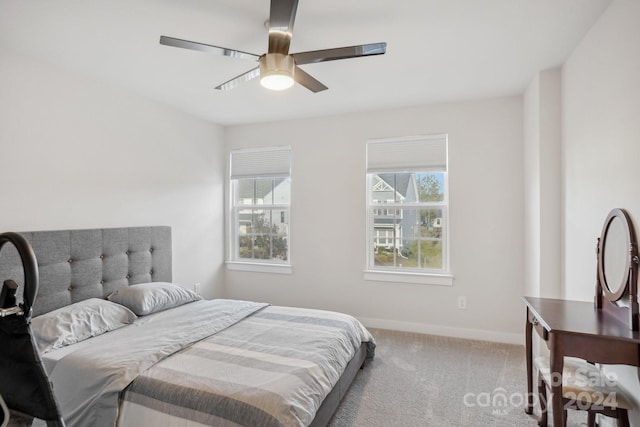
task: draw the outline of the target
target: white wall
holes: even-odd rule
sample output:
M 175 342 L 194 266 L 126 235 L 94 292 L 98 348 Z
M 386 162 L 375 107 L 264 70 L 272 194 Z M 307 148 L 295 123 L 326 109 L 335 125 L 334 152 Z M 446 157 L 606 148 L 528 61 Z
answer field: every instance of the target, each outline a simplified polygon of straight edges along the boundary
M 565 215 L 564 229 L 566 298 L 591 301 L 593 297 L 596 271 L 595 246 L 604 221 L 610 209 L 618 207 L 627 209 L 634 221 L 636 232 L 640 231 L 640 3 L 636 0 L 615 0 L 586 36 L 563 67 L 563 127 Z M 640 396 L 636 368 L 621 367 L 614 370 L 622 382 L 633 391 L 633 396 Z M 637 410 L 632 413 L 632 425 L 640 426 L 640 415 Z
M 231 127 L 226 129 L 227 148 L 291 144 L 292 148 L 292 209 L 291 242 L 293 275 L 230 271 L 226 273 L 226 297 L 261 300 L 283 305 L 295 305 L 342 311 L 356 316 L 371 326 L 516 342 L 521 342 L 524 307 L 521 301 L 523 291 L 523 159 L 522 97 L 509 97 L 497 99 L 274 123 Z M 365 262 L 365 142 L 372 138 L 397 137 L 436 133 L 449 133 L 451 253 L 451 265 L 455 279 L 452 287 L 366 281 L 362 278 Z M 458 295 L 467 296 L 468 310 L 457 310 Z
M 0 231 L 20 231 L 53 229 L 159 225 L 170 225 L 173 231 L 174 280 L 190 287 L 201 281 L 204 295 L 220 294 L 223 276 L 223 157 L 222 128 L 186 115 L 102 83 L 95 82 L 0 48 Z
M 541 195 L 540 180 L 541 171 L 539 143 L 540 139 L 540 80 L 537 74 L 530 83 L 524 94 L 523 101 L 524 160 L 524 236 L 525 240 L 524 257 L 524 270 L 525 274 L 524 287 L 524 294 L 528 296 L 540 296 L 540 237 L 541 233 L 540 222 L 540 199 Z
M 562 203 L 561 182 L 561 72 L 559 68 L 542 71 L 535 76 L 524 93 L 524 200 L 525 222 L 525 295 L 538 297 L 559 298 L 562 292 L 561 283 L 562 260 L 561 215 Z

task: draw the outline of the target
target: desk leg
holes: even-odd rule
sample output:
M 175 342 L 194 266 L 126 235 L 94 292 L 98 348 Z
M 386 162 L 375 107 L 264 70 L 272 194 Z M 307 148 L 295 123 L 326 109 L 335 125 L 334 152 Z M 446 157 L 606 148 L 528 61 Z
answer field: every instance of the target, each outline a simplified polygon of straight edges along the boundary
M 551 382 L 550 386 L 551 390 L 551 405 L 546 406 L 552 408 L 553 422 L 553 426 L 564 426 L 564 408 L 562 394 L 562 390 L 563 380 L 562 376 L 564 359 L 564 347 L 562 339 L 552 332 L 549 336 L 550 358 L 550 366 Z
M 527 403 L 525 408 L 525 412 L 530 415 L 533 414 L 533 397 L 532 374 L 532 325 L 529 319 L 529 308 L 527 307 L 526 317 L 525 332 L 525 346 L 526 358 L 527 380 Z

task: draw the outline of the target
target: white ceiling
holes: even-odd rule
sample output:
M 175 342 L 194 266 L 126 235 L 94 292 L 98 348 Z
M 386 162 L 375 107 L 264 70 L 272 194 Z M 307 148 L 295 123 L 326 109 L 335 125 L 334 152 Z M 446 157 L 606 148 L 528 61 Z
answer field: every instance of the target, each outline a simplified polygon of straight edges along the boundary
M 215 86 L 255 66 L 255 62 L 159 45 L 159 36 L 164 35 L 260 54 L 267 50 L 267 32 L 263 24 L 269 14 L 269 0 L 0 0 L 0 45 L 90 78 L 118 86 L 219 124 L 229 125 L 315 116 L 517 94 L 521 93 L 537 71 L 561 65 L 612 0 L 300 0 L 292 38 L 291 53 L 383 41 L 388 43 L 385 55 L 301 66 L 330 89 L 315 94 L 298 85 L 285 92 L 271 92 L 261 87 L 257 79 L 226 92 L 214 90 Z

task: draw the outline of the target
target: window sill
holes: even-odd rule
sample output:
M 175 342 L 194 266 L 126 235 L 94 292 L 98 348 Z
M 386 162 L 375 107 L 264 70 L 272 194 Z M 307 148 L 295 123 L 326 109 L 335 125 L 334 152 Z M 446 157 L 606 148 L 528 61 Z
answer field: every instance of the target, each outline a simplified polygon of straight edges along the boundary
M 292 274 L 292 266 L 287 264 L 275 264 L 265 263 L 249 262 L 227 261 L 226 264 L 226 268 L 229 270 L 239 271 L 260 272 L 266 273 L 287 274 Z
M 453 286 L 453 274 L 419 273 L 373 270 L 364 270 L 364 279 L 367 281 L 378 281 L 404 283 L 408 283 L 443 286 Z

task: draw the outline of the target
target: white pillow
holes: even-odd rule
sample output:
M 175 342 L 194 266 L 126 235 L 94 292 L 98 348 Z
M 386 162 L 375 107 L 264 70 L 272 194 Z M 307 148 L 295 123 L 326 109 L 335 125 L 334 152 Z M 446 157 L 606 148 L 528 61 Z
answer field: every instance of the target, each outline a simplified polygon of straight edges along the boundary
M 137 317 L 132 311 L 120 305 L 99 298 L 92 298 L 72 304 L 33 318 L 31 323 L 33 333 L 41 353 L 45 353 L 122 327 L 133 322 Z
M 119 289 L 108 296 L 109 300 L 127 307 L 139 316 L 146 315 L 172 308 L 202 299 L 199 295 L 192 291 L 171 283 L 163 282 L 151 282 L 124 287 Z

